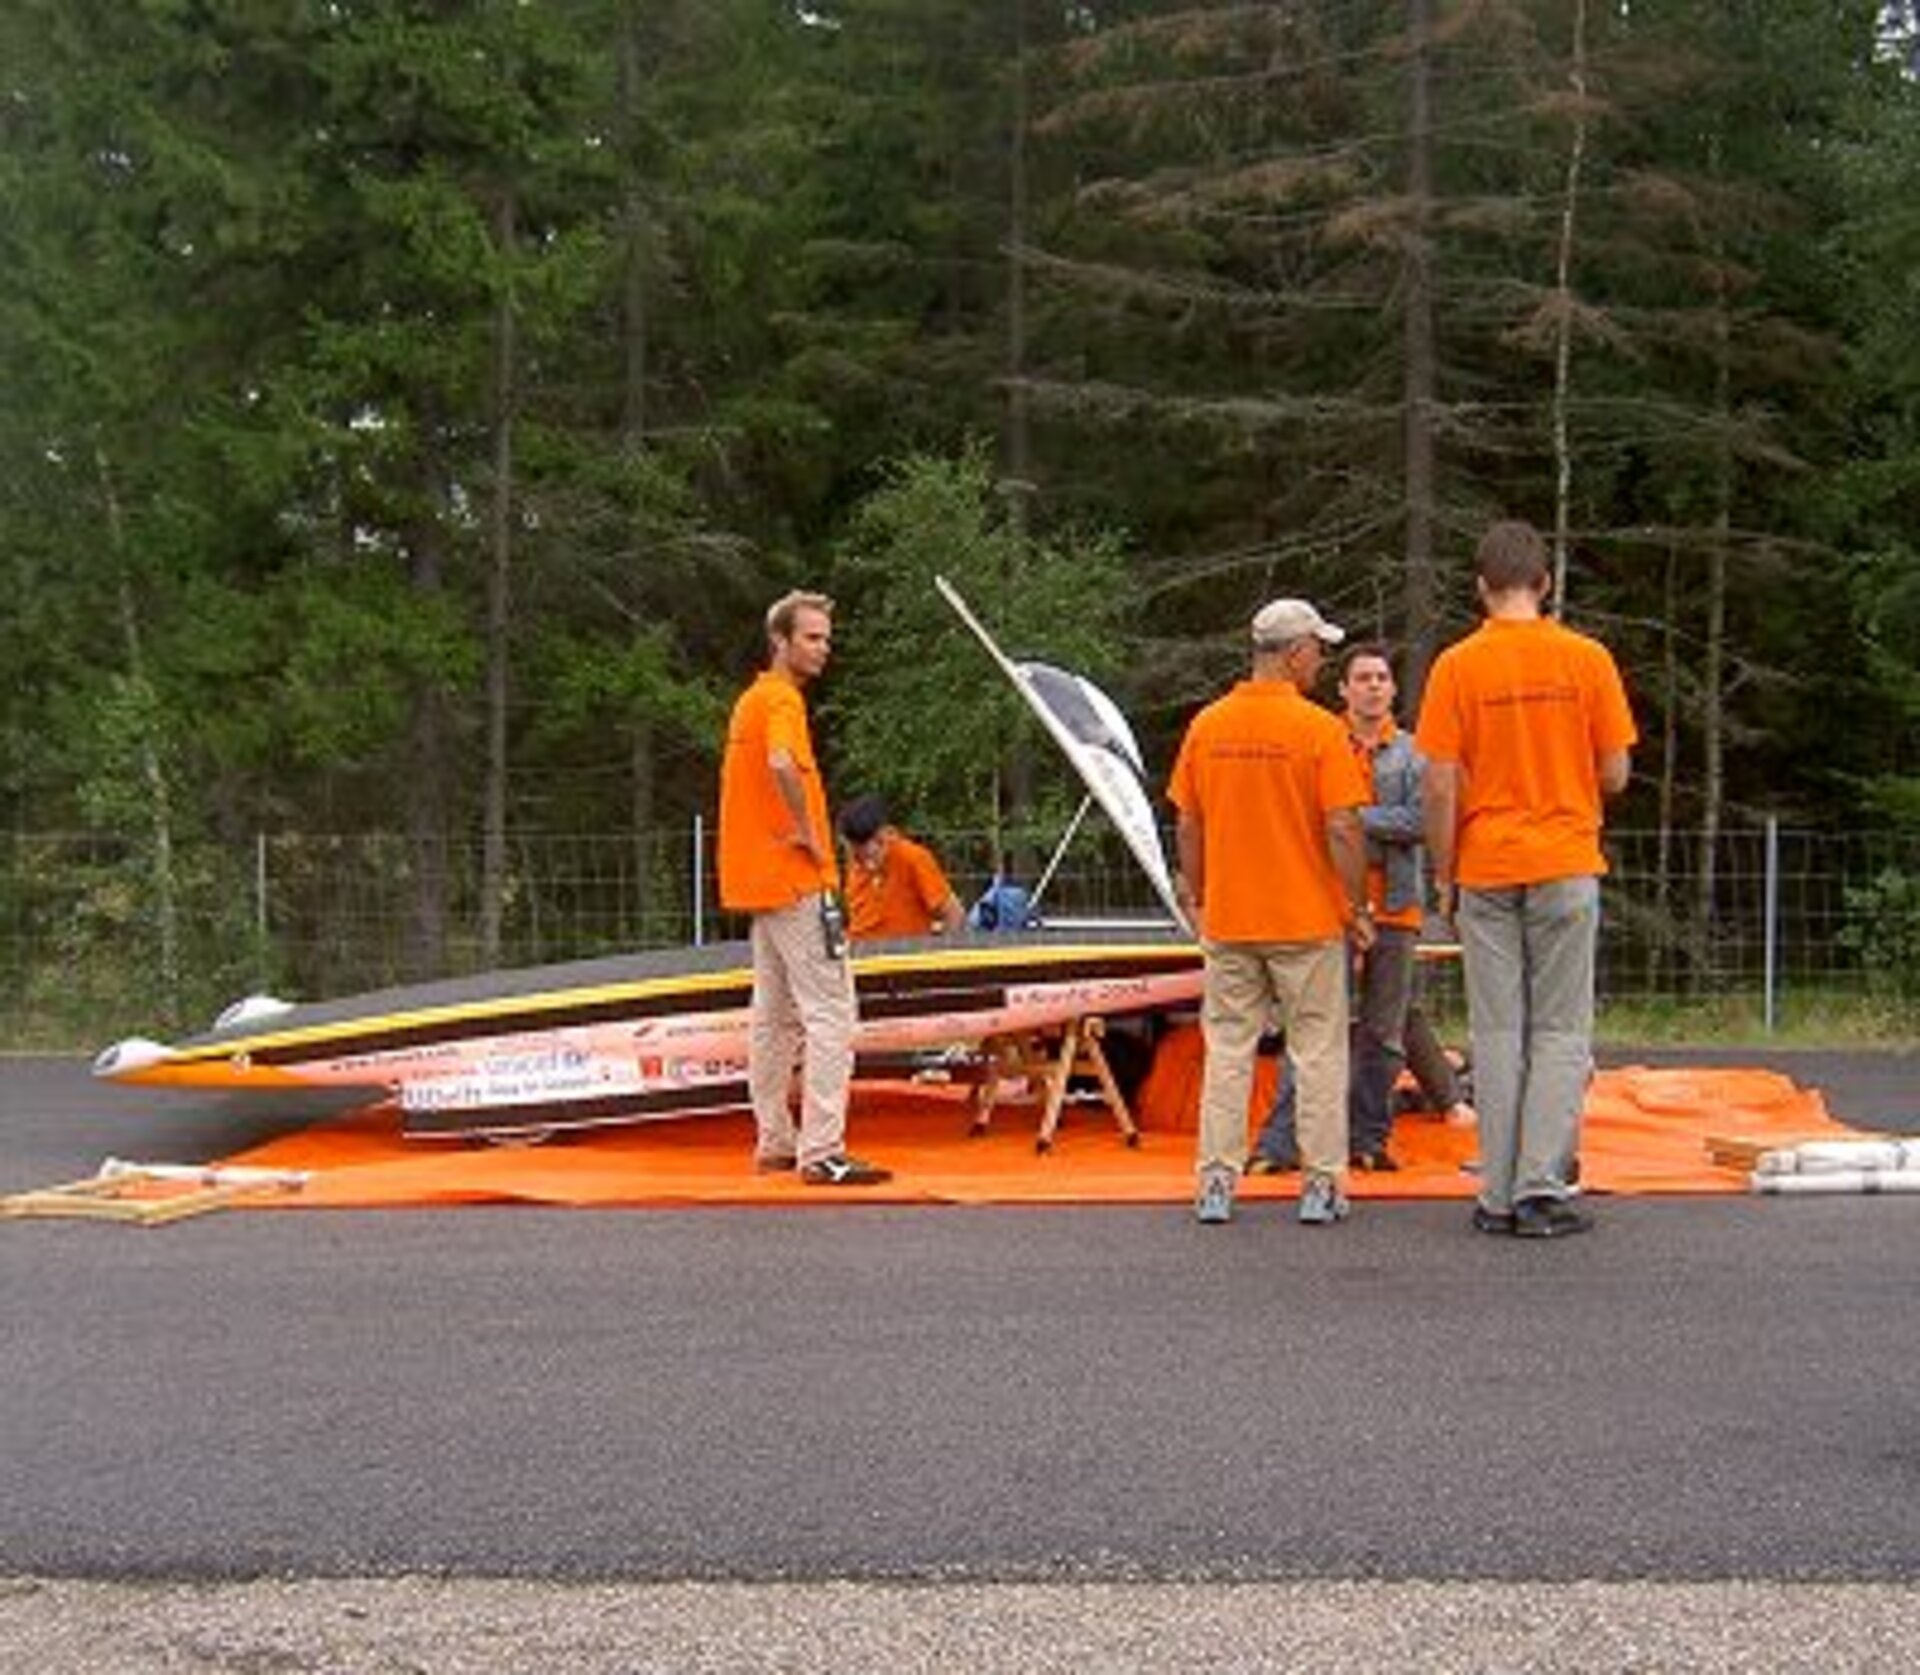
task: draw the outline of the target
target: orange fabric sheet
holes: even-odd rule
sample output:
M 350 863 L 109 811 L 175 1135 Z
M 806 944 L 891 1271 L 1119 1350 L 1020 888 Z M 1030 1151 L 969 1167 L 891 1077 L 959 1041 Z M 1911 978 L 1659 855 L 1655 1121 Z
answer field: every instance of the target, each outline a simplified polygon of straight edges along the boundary
M 889 1185 L 843 1192 L 809 1188 L 790 1176 L 759 1176 L 751 1170 L 752 1124 L 745 1114 L 651 1123 L 564 1136 L 534 1147 L 402 1140 L 394 1113 L 376 1109 L 308 1128 L 225 1161 L 238 1165 L 312 1171 L 301 1193 L 251 1202 L 246 1207 L 367 1207 L 512 1202 L 583 1206 L 722 1204 L 780 1206 L 868 1203 L 1032 1204 L 1185 1202 L 1192 1194 L 1193 1140 L 1184 1098 L 1197 1094 L 1197 1064 L 1182 1069 L 1163 1054 L 1139 1099 L 1143 1130 L 1139 1148 L 1127 1148 L 1103 1106 L 1071 1103 L 1050 1154 L 1036 1154 L 1037 1103 L 1002 1102 L 987 1137 L 969 1138 L 969 1113 L 961 1091 L 882 1083 L 859 1086 L 849 1123 L 854 1150 L 896 1171 Z M 1704 1144 L 1710 1135 L 1784 1143 L 1852 1132 L 1829 1117 L 1820 1095 L 1766 1070 L 1625 1070 L 1601 1073 L 1590 1094 L 1582 1155 L 1585 1186 L 1606 1193 L 1734 1193 L 1746 1190 L 1745 1173 L 1709 1163 Z M 1432 1119 L 1406 1116 L 1398 1123 L 1392 1147 L 1403 1167 L 1394 1175 L 1354 1175 L 1350 1190 L 1358 1198 L 1466 1198 L 1475 1180 L 1460 1167 L 1475 1151 L 1475 1134 Z M 1241 1189 L 1248 1200 L 1293 1197 L 1298 1176 L 1249 1178 Z M 1261 1085 L 1270 1094 L 1272 1066 L 1264 1066 Z

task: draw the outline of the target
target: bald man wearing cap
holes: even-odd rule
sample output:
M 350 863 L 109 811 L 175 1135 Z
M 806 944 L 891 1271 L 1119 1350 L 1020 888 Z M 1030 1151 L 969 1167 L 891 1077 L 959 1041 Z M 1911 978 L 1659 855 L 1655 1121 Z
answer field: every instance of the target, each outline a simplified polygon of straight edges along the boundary
M 1197 1154 L 1196 1218 L 1205 1225 L 1231 1221 L 1246 1137 L 1257 1040 L 1276 1013 L 1286 1032 L 1298 1092 L 1297 1127 L 1304 1174 L 1298 1218 L 1308 1225 L 1333 1224 L 1347 1216 L 1347 945 L 1364 950 L 1374 941 L 1366 893 L 1364 837 L 1357 810 L 1369 800 L 1342 721 L 1308 700 L 1328 647 L 1346 636 L 1303 599 L 1275 599 L 1252 618 L 1252 674 L 1199 713 L 1188 728 L 1168 788 L 1178 814 L 1179 890 L 1202 941 L 1205 967 L 1202 1028 L 1206 1048 Z

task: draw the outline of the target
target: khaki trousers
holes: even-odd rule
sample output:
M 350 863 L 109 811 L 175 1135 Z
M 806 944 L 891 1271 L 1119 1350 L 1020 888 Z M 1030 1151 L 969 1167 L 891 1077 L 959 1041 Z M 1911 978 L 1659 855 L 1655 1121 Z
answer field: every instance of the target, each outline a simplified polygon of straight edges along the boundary
M 1198 1140 L 1198 1167 L 1240 1169 L 1247 1150 L 1248 1110 L 1259 1038 L 1274 1020 L 1284 1029 L 1297 1082 L 1296 1128 L 1303 1170 L 1341 1178 L 1348 1162 L 1348 994 L 1345 938 L 1303 943 L 1206 943 L 1202 1020 L 1205 1055 Z
M 855 996 L 850 962 L 827 954 L 817 894 L 809 895 L 785 909 L 753 915 L 750 932 L 753 984 L 748 1050 L 748 1078 L 757 1131 L 757 1155 L 763 1158 L 797 1156 L 802 1167 L 844 1151 L 847 1101 L 854 1056 Z M 797 1133 L 789 1099 L 792 1072 L 804 1053 L 801 1111 Z

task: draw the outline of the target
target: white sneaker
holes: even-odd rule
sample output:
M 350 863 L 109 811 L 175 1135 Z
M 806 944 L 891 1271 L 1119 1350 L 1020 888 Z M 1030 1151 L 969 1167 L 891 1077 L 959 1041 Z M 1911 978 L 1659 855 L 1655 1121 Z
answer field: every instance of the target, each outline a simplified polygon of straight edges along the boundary
M 1232 1221 L 1236 1181 L 1234 1173 L 1231 1169 L 1215 1165 L 1202 1170 L 1195 1205 L 1195 1220 L 1204 1225 L 1221 1225 Z
M 1297 1217 L 1303 1225 L 1328 1225 L 1346 1219 L 1350 1213 L 1350 1202 L 1331 1175 L 1316 1173 L 1308 1177 L 1303 1187 Z

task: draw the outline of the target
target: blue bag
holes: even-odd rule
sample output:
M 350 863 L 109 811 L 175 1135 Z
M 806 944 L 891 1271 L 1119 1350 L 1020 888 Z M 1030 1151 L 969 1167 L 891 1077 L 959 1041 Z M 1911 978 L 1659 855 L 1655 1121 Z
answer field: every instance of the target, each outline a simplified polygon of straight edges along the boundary
M 1038 921 L 1031 909 L 1029 890 L 997 874 L 968 911 L 966 922 L 968 929 L 990 932 L 1013 932 L 1037 927 Z

